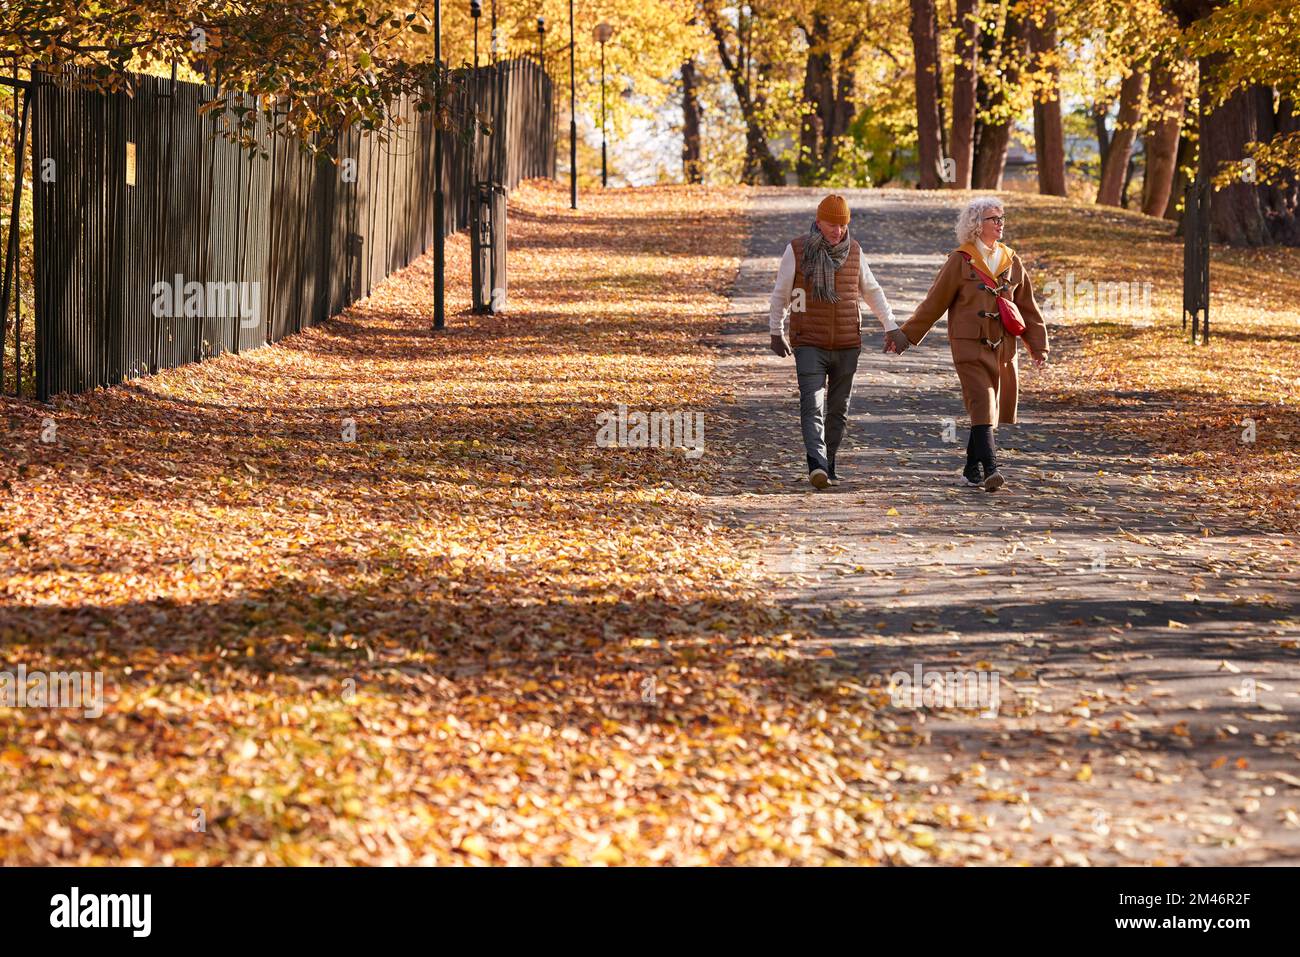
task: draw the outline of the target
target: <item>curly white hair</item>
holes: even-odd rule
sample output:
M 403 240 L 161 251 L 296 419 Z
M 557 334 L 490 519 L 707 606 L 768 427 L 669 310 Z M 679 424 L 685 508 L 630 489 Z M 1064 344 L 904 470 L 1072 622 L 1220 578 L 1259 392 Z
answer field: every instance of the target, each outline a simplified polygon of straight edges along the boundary
M 959 245 L 973 242 L 980 230 L 985 213 L 991 210 L 1003 208 L 1002 201 L 995 197 L 979 197 L 974 199 L 960 212 L 955 227 L 955 233 Z

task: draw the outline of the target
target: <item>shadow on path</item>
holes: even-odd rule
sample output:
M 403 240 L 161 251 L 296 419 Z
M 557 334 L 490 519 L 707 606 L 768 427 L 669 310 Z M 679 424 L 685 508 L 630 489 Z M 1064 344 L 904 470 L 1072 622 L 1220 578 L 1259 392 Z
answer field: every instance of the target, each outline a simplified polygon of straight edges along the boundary
M 1049 863 L 1268 863 L 1300 859 L 1300 613 L 1293 543 L 1248 528 L 1234 515 L 1205 511 L 1159 491 L 1151 451 L 1122 430 L 1119 419 L 1159 407 L 1160 397 L 1137 397 L 1139 410 L 1068 407 L 1036 398 L 1034 370 L 1022 368 L 1022 423 L 997 432 L 1010 488 L 994 495 L 959 487 L 967 424 L 941 321 L 924 343 L 900 357 L 883 355 L 880 324 L 868 314 L 837 488 L 817 494 L 803 475 L 793 363 L 767 351 L 767 299 L 784 242 L 808 229 L 818 192 L 788 189 L 758 191 L 752 204 L 750 246 L 732 292 L 733 327 L 717 341 L 719 371 L 735 394 L 731 418 L 718 426 L 738 449 L 711 504 L 723 521 L 760 528 L 778 599 L 802 613 L 810 642 L 828 647 L 839 667 L 884 695 L 895 672 L 996 672 L 1001 704 L 993 719 L 950 707 L 915 712 L 925 743 L 906 757 L 928 769 L 910 784 L 913 794 L 993 816 L 991 834 L 1004 859 Z M 901 321 L 920 300 L 951 247 L 955 210 L 949 197 L 888 191 L 850 191 L 852 230 Z

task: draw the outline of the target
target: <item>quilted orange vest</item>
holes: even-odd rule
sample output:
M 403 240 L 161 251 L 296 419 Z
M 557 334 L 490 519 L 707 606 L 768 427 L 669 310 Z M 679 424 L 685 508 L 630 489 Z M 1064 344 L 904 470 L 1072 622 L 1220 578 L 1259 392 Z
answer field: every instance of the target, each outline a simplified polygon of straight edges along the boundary
M 861 249 L 857 241 L 851 241 L 849 252 L 844 263 L 835 273 L 835 290 L 840 301 L 828 302 L 817 297 L 808 278 L 802 271 L 802 257 L 807 238 L 806 234 L 791 241 L 795 259 L 794 289 L 802 289 L 805 308 L 802 312 L 795 311 L 797 301 L 793 300 L 790 315 L 790 346 L 813 346 L 825 349 L 857 348 L 861 346 L 859 303 L 859 281 Z

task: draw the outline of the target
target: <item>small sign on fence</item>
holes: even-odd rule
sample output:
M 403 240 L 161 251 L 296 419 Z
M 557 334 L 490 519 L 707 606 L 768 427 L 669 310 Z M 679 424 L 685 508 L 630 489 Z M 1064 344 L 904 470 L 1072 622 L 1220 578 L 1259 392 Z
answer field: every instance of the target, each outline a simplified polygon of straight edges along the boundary
M 131 186 L 136 185 L 136 143 L 128 141 L 125 145 L 126 147 L 126 166 L 125 177 L 126 185 Z

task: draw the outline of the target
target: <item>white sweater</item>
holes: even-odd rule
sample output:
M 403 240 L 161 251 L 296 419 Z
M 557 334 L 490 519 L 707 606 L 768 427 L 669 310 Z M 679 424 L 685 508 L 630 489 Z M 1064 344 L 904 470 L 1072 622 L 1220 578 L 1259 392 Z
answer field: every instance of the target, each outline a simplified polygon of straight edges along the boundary
M 771 336 L 784 336 L 795 272 L 795 257 L 792 245 L 787 245 L 779 264 L 775 286 L 770 299 L 769 327 Z M 882 288 L 875 279 L 867 263 L 865 256 L 860 254 L 860 266 L 858 282 L 860 298 L 859 312 L 863 301 L 868 303 L 885 331 L 899 328 Z

